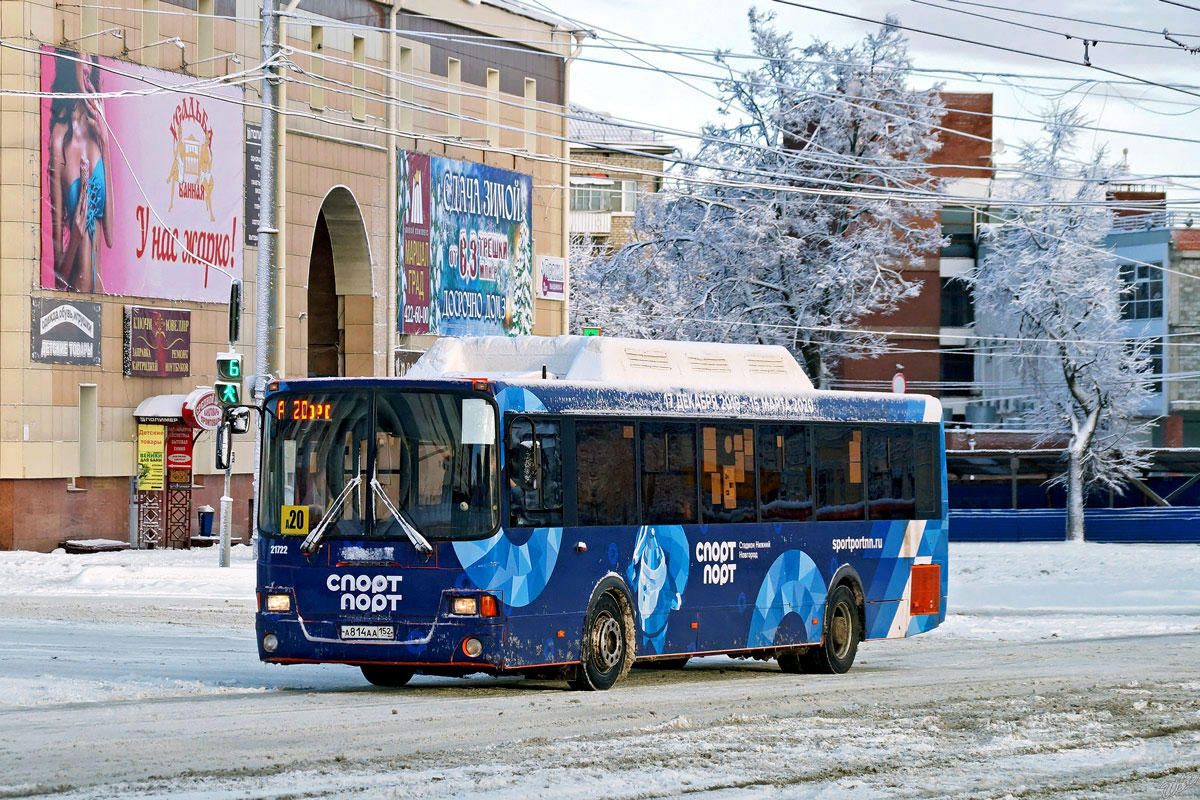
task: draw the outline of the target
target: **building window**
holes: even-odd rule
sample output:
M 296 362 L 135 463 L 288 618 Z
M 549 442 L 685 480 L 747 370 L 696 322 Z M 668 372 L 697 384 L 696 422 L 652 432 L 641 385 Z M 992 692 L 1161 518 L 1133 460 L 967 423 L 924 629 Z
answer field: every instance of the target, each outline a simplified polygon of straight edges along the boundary
M 365 67 L 366 55 L 365 38 L 360 36 L 353 36 L 352 43 L 352 57 L 354 66 L 352 72 L 352 81 L 356 91 L 352 101 L 352 116 L 356 119 L 365 119 L 366 115 L 366 71 Z
M 447 135 L 458 138 L 462 135 L 461 110 L 462 91 L 461 86 L 461 60 L 454 58 L 447 58 L 447 65 Z
M 948 278 L 944 277 L 941 280 L 941 315 L 940 326 L 945 327 L 967 327 L 973 324 L 975 320 L 973 297 L 968 284 L 964 279 L 952 277 Z
M 1160 265 L 1136 264 L 1121 264 L 1120 269 L 1120 277 L 1127 288 L 1123 296 L 1122 318 L 1127 320 L 1150 319 L 1163 317 L 1163 274 Z
M 975 258 L 976 252 L 975 211 L 970 208 L 949 206 L 941 208 L 941 226 L 943 236 L 949 240 L 941 251 L 942 258 Z
M 941 396 L 958 396 L 969 395 L 974 385 L 975 377 L 975 355 L 970 352 L 960 352 L 953 348 L 943 348 L 941 352 L 940 367 Z
M 323 83 L 324 73 L 323 27 L 313 25 L 310 32 L 310 67 L 311 79 L 313 84 L 310 88 L 310 105 L 317 109 L 323 109 L 325 104 Z
M 611 186 L 576 186 L 571 189 L 571 210 L 578 211 L 613 212 L 619 213 L 623 212 L 632 213 L 637 207 L 637 180 L 619 180 L 613 182 Z
M 1140 355 L 1149 361 L 1149 365 L 1143 374 L 1147 380 L 1149 390 L 1154 393 L 1161 393 L 1164 389 L 1164 369 L 1165 365 L 1163 339 L 1159 337 L 1150 341 Z M 1131 341 L 1128 348 L 1132 353 L 1135 346 Z

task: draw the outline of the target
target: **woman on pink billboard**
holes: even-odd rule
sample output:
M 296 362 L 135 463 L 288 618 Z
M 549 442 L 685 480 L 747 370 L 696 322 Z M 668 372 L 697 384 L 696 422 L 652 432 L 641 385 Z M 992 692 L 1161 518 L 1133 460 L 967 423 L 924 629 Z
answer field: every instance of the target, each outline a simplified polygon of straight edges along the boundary
M 103 291 L 101 264 L 101 235 L 106 249 L 113 246 L 113 220 L 106 211 L 112 191 L 109 169 L 109 132 L 104 120 L 103 100 L 82 95 L 100 91 L 100 71 L 94 56 L 86 56 L 63 50 L 54 57 L 48 165 L 52 212 L 55 288 L 89 293 Z

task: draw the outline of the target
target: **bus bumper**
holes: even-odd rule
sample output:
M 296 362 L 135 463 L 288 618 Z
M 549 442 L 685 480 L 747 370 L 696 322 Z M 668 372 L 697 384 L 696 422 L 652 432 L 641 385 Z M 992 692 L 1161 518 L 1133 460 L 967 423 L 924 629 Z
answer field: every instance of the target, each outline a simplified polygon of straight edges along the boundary
M 493 672 L 503 668 L 504 623 L 500 621 L 438 619 L 432 624 L 380 623 L 392 627 L 395 639 L 379 641 L 345 640 L 341 636 L 342 621 L 313 621 L 294 616 L 275 615 L 260 612 L 256 617 L 256 637 L 260 660 L 271 663 L 313 663 L 328 662 L 354 664 L 378 663 L 410 666 L 418 671 Z M 477 657 L 467 655 L 467 642 L 476 639 L 482 646 Z

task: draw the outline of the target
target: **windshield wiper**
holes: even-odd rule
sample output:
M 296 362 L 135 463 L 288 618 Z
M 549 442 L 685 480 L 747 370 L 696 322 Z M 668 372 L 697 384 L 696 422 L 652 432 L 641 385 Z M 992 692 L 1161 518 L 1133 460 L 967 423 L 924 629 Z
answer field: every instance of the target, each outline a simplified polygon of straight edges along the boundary
M 300 549 L 303 555 L 310 555 L 314 552 L 327 531 L 340 514 L 341 509 L 346 499 L 350 494 L 362 481 L 362 474 L 356 474 L 344 487 L 316 527 L 310 533 L 303 542 Z
M 392 503 L 377 478 L 372 478 L 370 485 L 373 491 L 381 501 L 418 551 L 427 556 L 433 553 L 433 548 L 425 538 L 401 513 Z

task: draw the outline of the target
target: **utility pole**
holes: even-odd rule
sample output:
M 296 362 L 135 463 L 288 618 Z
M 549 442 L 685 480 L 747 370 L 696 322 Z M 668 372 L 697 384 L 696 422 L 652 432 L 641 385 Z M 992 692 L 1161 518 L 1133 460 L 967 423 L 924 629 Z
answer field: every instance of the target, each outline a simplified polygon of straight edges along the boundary
M 263 63 L 268 64 L 261 81 L 262 108 L 261 125 L 261 168 L 256 281 L 255 378 L 252 390 L 254 403 L 261 402 L 271 367 L 275 362 L 275 265 L 279 233 L 277 220 L 278 200 L 277 160 L 279 112 L 278 67 L 274 60 L 280 51 L 280 19 L 277 0 L 261 0 L 261 46 Z M 255 415 L 260 420 L 255 435 L 254 496 L 258 499 L 260 480 L 261 415 Z M 253 535 L 257 540 L 257 520 L 251 520 Z

